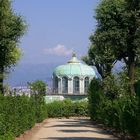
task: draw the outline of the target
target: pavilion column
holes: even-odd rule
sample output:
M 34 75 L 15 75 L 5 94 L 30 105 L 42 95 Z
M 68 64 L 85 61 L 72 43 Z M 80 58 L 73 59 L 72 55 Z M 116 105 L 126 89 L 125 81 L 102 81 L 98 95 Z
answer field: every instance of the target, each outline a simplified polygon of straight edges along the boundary
M 80 90 L 80 94 L 84 94 L 84 78 L 80 78 L 80 82 L 79 86 Z
M 58 94 L 61 94 L 62 92 L 62 79 L 60 78 L 58 78 Z
M 73 94 L 73 82 L 72 78 L 68 78 L 68 94 Z

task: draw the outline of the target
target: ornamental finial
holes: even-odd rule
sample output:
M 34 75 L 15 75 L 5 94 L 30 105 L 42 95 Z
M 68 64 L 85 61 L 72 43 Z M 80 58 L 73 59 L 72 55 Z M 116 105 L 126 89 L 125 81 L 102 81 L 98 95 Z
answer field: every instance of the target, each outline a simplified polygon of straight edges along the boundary
M 79 63 L 81 62 L 77 59 L 76 55 L 77 54 L 73 52 L 72 54 L 72 58 L 67 62 L 69 63 L 76 64 L 74 63 Z
M 76 57 L 76 53 L 74 52 L 73 51 L 72 57 Z

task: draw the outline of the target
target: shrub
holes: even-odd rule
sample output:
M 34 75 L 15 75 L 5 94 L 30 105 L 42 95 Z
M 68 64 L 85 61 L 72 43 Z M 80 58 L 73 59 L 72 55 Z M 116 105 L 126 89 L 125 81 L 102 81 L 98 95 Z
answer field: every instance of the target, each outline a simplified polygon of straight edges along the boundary
M 88 95 L 89 103 L 88 107 L 89 109 L 89 113 L 91 117 L 91 119 L 96 120 L 96 119 L 100 119 L 100 115 L 98 115 L 102 109 L 101 101 L 103 97 L 101 86 L 101 82 L 99 80 L 93 79 L 90 84 L 88 91 Z
M 130 96 L 127 94 L 121 94 L 121 96 L 112 99 L 107 97 L 109 96 L 105 94 L 104 94 L 101 83 L 99 80 L 95 80 L 95 78 L 91 83 L 89 87 L 88 95 L 89 101 L 89 105 L 88 107 L 90 114 L 91 119 L 94 120 L 98 121 L 106 125 L 117 129 L 124 133 L 128 133 L 134 136 L 136 136 L 138 137 L 140 129 L 139 124 L 140 109 L 139 107 L 140 101 L 138 97 L 136 96 Z
M 47 95 L 46 94 L 46 90 L 47 86 L 45 82 L 40 80 L 37 80 L 31 83 L 28 83 L 28 85 L 30 89 L 32 94 L 37 94 L 35 95 L 39 94 L 43 96 Z
M 14 137 L 13 133 L 7 132 L 6 134 L 2 135 L 0 135 L 0 140 L 14 140 Z
M 48 117 L 54 118 L 55 117 L 64 117 L 79 116 L 87 116 L 88 114 L 88 107 L 87 109 L 88 104 L 87 101 L 75 102 L 70 101 L 72 100 L 67 99 L 63 101 L 55 101 L 51 103 L 47 104 L 47 107 Z
M 45 101 L 44 96 L 43 96 L 39 94 L 33 94 L 32 97 L 32 103 L 34 107 L 35 111 L 35 114 L 36 118 L 35 119 L 37 123 L 38 121 L 38 123 L 43 121 L 47 116 L 47 110 Z
M 20 134 L 34 126 L 35 123 L 38 122 L 42 121 L 46 116 L 47 118 L 47 113 L 46 106 L 45 102 L 43 102 L 40 104 L 39 104 L 36 102 L 34 97 L 20 96 L 0 96 L 0 139 L 3 140 L 12 140 L 15 136 L 19 136 Z M 38 114 L 40 115 L 37 115 Z
M 79 101 L 81 102 L 77 102 L 73 103 L 73 106 L 74 116 L 88 116 L 89 115 L 88 108 L 88 102 L 86 101 Z

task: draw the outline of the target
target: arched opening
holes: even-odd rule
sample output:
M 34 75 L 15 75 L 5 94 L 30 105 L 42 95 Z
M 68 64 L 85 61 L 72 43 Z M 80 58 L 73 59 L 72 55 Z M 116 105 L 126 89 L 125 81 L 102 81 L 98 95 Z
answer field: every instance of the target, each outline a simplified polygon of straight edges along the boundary
M 63 77 L 62 80 L 62 93 L 68 93 L 68 78 L 67 77 Z
M 54 82 L 53 80 L 54 86 L 53 90 L 55 90 L 52 92 L 57 93 L 58 93 L 58 77 L 56 76 L 54 76 Z
M 88 92 L 89 82 L 89 77 L 86 77 L 84 81 L 84 92 L 87 93 Z
M 75 94 L 80 92 L 79 77 L 74 77 L 73 80 L 73 93 L 75 93 Z

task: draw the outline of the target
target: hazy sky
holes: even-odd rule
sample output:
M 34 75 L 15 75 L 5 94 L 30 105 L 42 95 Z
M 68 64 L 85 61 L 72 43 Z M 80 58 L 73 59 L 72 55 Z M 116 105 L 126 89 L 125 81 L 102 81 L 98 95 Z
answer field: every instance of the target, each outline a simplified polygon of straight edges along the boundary
M 21 41 L 20 47 L 22 48 L 23 52 L 23 56 L 19 62 L 19 63 L 14 69 L 8 76 L 7 80 L 10 85 L 25 85 L 27 82 L 36 80 L 37 79 L 46 81 L 50 78 L 55 67 L 59 65 L 64 64 L 69 60 L 73 51 L 75 51 L 79 57 L 86 54 L 90 43 L 89 40 L 89 36 L 95 31 L 96 27 L 96 22 L 94 18 L 95 14 L 95 10 L 100 1 L 101 0 L 14 0 L 13 7 L 16 13 L 18 13 L 22 15 L 28 24 L 28 28 L 27 32 L 24 36 Z M 116 70 L 118 69 L 119 65 L 118 63 Z
M 20 63 L 37 64 L 64 62 L 70 58 L 72 52 L 75 51 L 79 57 L 87 53 L 87 51 L 89 44 L 89 37 L 90 35 L 96 27 L 96 20 L 92 17 L 96 14 L 94 11 L 98 4 L 100 0 L 14 0 L 13 7 L 16 12 L 22 15 L 28 24 L 28 28 L 27 32 L 24 36 L 21 41 L 20 47 L 22 48 L 24 54 L 20 62 Z

